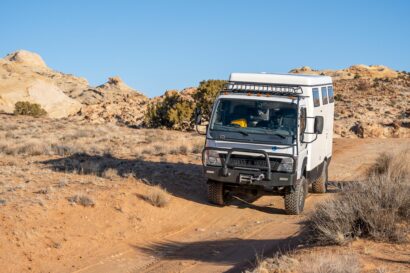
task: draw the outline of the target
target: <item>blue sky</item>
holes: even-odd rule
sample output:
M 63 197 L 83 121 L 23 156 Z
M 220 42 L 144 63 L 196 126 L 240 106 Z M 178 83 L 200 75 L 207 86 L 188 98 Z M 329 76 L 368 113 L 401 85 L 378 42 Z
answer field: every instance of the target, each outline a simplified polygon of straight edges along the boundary
M 230 72 L 286 72 L 295 67 L 307 65 L 317 69 L 342 68 L 355 64 L 383 64 L 398 70 L 410 70 L 410 1 L 263 1 L 217 0 L 201 1 L 197 0 L 185 1 L 100 1 L 15 1 L 2 0 L 0 6 L 0 56 L 19 49 L 26 49 L 39 53 L 49 66 L 57 70 L 87 78 L 92 86 L 104 83 L 109 76 L 119 75 L 131 86 L 151 97 L 162 94 L 165 90 L 196 86 L 200 80 L 213 78 L 226 79 Z

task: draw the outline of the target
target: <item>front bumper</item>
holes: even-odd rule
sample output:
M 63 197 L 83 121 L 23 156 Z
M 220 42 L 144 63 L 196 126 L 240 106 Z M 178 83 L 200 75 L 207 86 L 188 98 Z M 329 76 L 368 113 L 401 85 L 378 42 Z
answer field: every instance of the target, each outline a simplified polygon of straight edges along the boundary
M 230 149 L 212 148 L 206 147 L 203 152 L 204 153 L 208 150 L 226 151 L 227 153 L 226 159 L 221 166 L 216 166 L 204 165 L 204 171 L 207 178 L 216 181 L 238 185 L 262 187 L 268 190 L 278 187 L 289 186 L 294 186 L 297 178 L 296 169 L 296 164 L 297 162 L 296 157 L 288 154 L 268 153 L 264 151 L 234 148 Z M 263 155 L 267 162 L 266 167 L 261 167 L 258 169 L 253 168 L 251 169 L 243 168 L 232 166 L 229 163 L 231 155 L 236 152 L 257 153 Z M 271 166 L 269 159 L 269 155 L 287 157 L 293 158 L 293 170 L 291 173 L 273 172 Z
M 257 179 L 262 173 L 266 178 L 266 172 L 249 170 L 233 169 L 229 168 L 227 176 L 224 175 L 221 167 L 205 166 L 204 171 L 207 178 L 216 181 L 227 183 L 240 185 L 255 186 L 261 186 L 266 189 L 271 189 L 276 187 L 289 186 L 293 186 L 296 181 L 296 177 L 297 177 L 295 173 L 278 173 L 272 172 L 269 180 L 265 179 L 257 180 Z M 253 181 L 241 179 L 244 176 L 248 177 L 249 176 L 255 178 Z

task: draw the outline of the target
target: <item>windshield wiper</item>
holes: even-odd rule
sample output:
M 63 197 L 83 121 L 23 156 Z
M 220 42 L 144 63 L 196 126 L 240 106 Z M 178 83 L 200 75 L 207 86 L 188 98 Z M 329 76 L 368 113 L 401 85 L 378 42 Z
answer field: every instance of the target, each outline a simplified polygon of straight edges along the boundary
M 285 139 L 287 137 L 281 134 L 273 133 L 275 134 L 270 134 L 273 135 L 283 138 L 281 139 Z
M 237 132 L 245 136 L 249 136 L 249 134 L 243 131 L 238 130 L 234 132 Z

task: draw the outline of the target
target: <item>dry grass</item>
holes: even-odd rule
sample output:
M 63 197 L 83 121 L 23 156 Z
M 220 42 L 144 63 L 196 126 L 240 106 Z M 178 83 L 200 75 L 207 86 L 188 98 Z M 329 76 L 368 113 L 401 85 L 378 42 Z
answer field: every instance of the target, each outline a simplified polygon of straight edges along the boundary
M 84 206 L 85 207 L 94 207 L 95 205 L 95 201 L 90 197 L 86 195 L 82 194 L 76 194 L 76 195 L 69 197 L 68 200 L 71 204 L 72 203 Z
M 342 254 L 326 253 L 326 255 L 309 254 L 298 257 L 293 257 L 285 255 L 281 256 L 277 256 L 260 261 L 252 273 L 325 273 L 356 273 L 360 272 L 360 265 L 357 257 L 352 254 Z
M 112 168 L 109 168 L 102 173 L 102 177 L 112 180 L 120 178 L 121 176 L 118 175 L 118 171 L 117 170 Z
M 369 171 L 369 178 L 365 181 L 354 183 L 344 189 L 344 191 L 337 197 L 324 202 L 318 205 L 315 210 L 309 217 L 305 224 L 305 232 L 316 242 L 322 244 L 344 244 L 354 238 L 361 237 L 372 239 L 377 241 L 400 242 L 406 242 L 410 233 L 410 150 L 405 150 L 400 153 L 395 155 L 390 155 L 382 154 L 377 160 L 375 164 Z
M 200 153 L 203 145 L 203 138 L 194 133 L 186 133 L 168 130 L 154 129 L 134 129 L 108 124 L 100 125 L 77 121 L 65 120 L 54 120 L 43 118 L 36 119 L 28 117 L 0 115 L 0 154 L 6 155 L 25 156 L 54 155 L 63 156 L 67 156 L 79 153 L 86 153 L 90 155 L 95 155 L 114 154 L 118 156 L 130 155 L 139 156 L 185 155 L 191 153 Z
M 145 200 L 154 206 L 159 207 L 163 207 L 167 206 L 170 201 L 170 194 L 164 189 L 159 185 L 158 185 L 150 187 L 148 192 L 145 196 Z
M 395 155 L 384 153 L 380 155 L 377 159 L 375 163 L 369 170 L 368 175 L 371 176 L 385 175 L 391 179 L 400 179 L 402 180 L 410 178 L 410 149 L 405 149 L 400 153 Z

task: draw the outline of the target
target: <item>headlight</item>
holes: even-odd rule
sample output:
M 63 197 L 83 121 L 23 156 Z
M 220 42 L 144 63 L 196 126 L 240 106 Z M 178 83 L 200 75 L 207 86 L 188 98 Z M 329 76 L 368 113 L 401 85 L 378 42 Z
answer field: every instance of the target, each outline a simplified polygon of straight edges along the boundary
M 218 152 L 214 150 L 207 150 L 206 149 L 205 154 L 204 162 L 207 167 L 207 165 L 214 166 L 222 166 L 221 160 Z
M 283 158 L 281 162 L 278 167 L 277 171 L 280 172 L 293 172 L 293 159 L 291 158 Z

